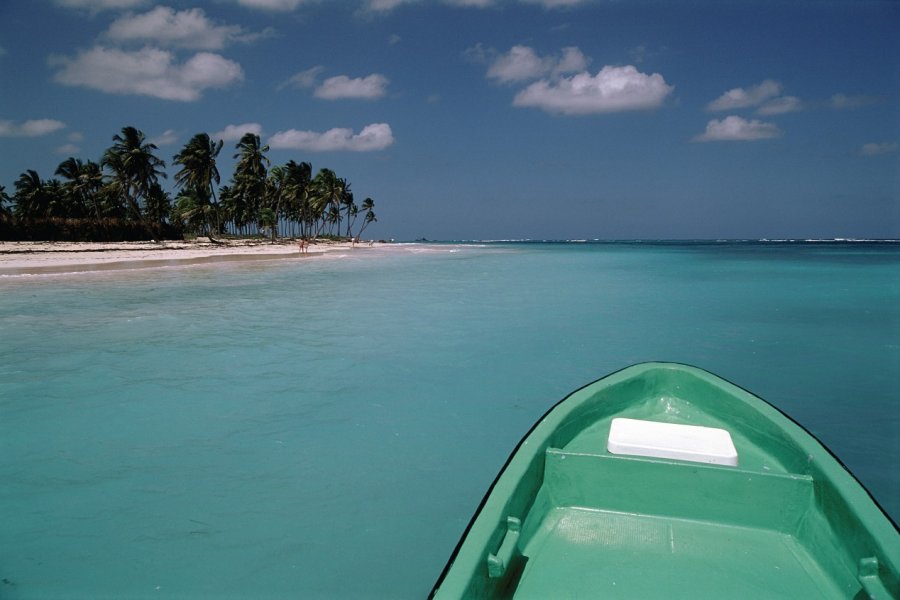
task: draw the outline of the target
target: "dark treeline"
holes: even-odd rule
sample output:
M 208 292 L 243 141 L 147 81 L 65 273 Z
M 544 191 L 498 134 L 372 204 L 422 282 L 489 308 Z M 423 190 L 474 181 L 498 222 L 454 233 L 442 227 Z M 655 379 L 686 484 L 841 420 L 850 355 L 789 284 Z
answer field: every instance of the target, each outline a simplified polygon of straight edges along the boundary
M 143 132 L 133 127 L 125 127 L 97 162 L 70 157 L 59 164 L 52 179 L 43 179 L 35 170 L 27 170 L 15 181 L 12 195 L 0 185 L 0 240 L 121 241 L 160 239 L 181 239 L 186 235 L 270 236 L 273 241 L 280 236 L 314 239 L 323 235 L 357 240 L 369 224 L 376 221 L 373 199 L 367 198 L 357 205 L 349 182 L 325 167 L 313 175 L 311 163 L 290 161 L 273 167 L 266 155 L 269 149 L 256 134 L 246 133 L 235 146 L 235 172 L 227 185 L 221 186 L 217 161 L 224 144 L 205 133 L 195 134 L 173 158 L 176 198 L 163 189 L 159 180 L 167 178 L 165 161 L 156 156 L 157 146 L 146 141 Z

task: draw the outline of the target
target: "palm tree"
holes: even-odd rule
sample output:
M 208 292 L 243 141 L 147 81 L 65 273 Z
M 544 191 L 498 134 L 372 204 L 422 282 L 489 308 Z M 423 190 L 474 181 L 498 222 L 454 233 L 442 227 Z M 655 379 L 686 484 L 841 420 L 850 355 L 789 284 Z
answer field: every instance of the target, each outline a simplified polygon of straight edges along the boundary
M 11 200 L 5 190 L 5 186 L 0 185 L 0 222 L 10 221 L 12 217 L 12 211 L 10 207 L 6 206 L 6 203 Z
M 306 223 L 310 213 L 311 177 L 311 164 L 306 162 L 297 163 L 291 159 L 284 167 L 286 174 L 286 179 L 283 194 L 283 209 L 290 220 L 299 222 L 300 227 L 300 236 L 304 238 Z
M 325 215 L 328 222 L 332 223 L 336 223 L 338 235 L 340 233 L 341 213 L 341 206 L 347 193 L 349 193 L 349 185 L 344 179 L 338 178 L 332 169 L 323 168 L 317 174 L 313 182 L 315 198 L 322 208 L 329 207 L 328 211 Z
M 267 166 L 271 163 L 265 154 L 269 149 L 268 145 L 262 146 L 259 135 L 248 132 L 244 134 L 235 147 L 240 151 L 233 156 L 238 160 L 232 179 L 232 187 L 233 201 L 240 209 L 239 221 L 241 225 L 259 222 L 258 216 L 266 194 Z
M 266 183 L 264 201 L 264 205 L 260 212 L 260 223 L 264 223 L 266 228 L 270 229 L 271 236 L 273 243 L 276 239 L 279 231 L 277 226 L 280 214 L 287 195 L 287 186 L 288 170 L 283 166 L 275 166 L 270 170 Z M 266 211 L 271 211 L 274 217 L 267 214 L 264 219 L 262 213 Z
M 89 160 L 85 163 L 73 157 L 69 157 L 56 168 L 55 175 L 65 178 L 64 189 L 70 203 L 78 206 L 78 216 L 83 217 L 92 212 L 96 219 L 100 220 L 100 204 L 99 193 L 103 185 L 103 176 L 99 165 Z
M 187 190 L 183 190 L 175 200 L 175 205 L 172 211 L 172 217 L 190 232 L 195 233 L 200 232 L 208 228 L 211 218 L 211 213 L 213 209 L 213 205 L 207 202 L 200 201 L 192 191 Z
M 259 221 L 258 226 L 264 229 L 268 229 L 271 231 L 272 241 L 275 242 L 277 231 L 277 221 L 278 219 L 276 211 L 269 207 L 265 207 L 259 211 Z
M 220 187 L 218 196 L 222 223 L 226 227 L 229 222 L 235 223 L 236 208 L 234 204 L 232 190 L 228 185 Z M 235 230 L 231 232 L 236 234 L 236 223 L 235 226 Z
M 78 207 L 78 216 L 84 216 L 87 212 L 85 201 L 78 182 L 83 165 L 82 161 L 73 157 L 69 157 L 58 166 L 54 174 L 62 177 L 67 180 L 64 186 L 65 193 L 71 203 Z
M 102 192 L 104 185 L 104 180 L 102 171 L 100 165 L 93 161 L 89 160 L 83 164 L 78 183 L 80 190 L 84 197 L 86 205 L 92 206 L 95 216 L 99 219 L 102 213 Z
M 173 157 L 173 164 L 181 165 L 182 169 L 175 175 L 176 188 L 183 188 L 194 198 L 193 202 L 199 205 L 203 214 L 208 218 L 218 214 L 215 198 L 214 185 L 220 183 L 220 176 L 216 163 L 216 159 L 223 145 L 223 141 L 213 142 L 207 133 L 199 133 L 192 137 L 180 152 Z M 208 231 L 212 229 L 211 218 L 207 225 Z M 220 229 L 217 217 L 216 232 Z
M 14 211 L 17 219 L 33 219 L 46 217 L 49 209 L 49 200 L 44 183 L 37 172 L 33 170 L 28 170 L 19 176 L 14 185 L 16 189 L 15 196 L 15 206 Z
M 235 147 L 240 151 L 232 157 L 239 160 L 235 169 L 236 173 L 243 175 L 251 176 L 259 180 L 263 179 L 267 173 L 267 167 L 270 163 L 269 159 L 264 154 L 270 150 L 268 145 L 262 146 L 259 134 L 247 133 L 244 134 Z
M 156 182 L 151 187 L 145 200 L 145 210 L 147 217 L 157 224 L 163 224 L 170 215 L 171 211 L 171 203 L 169 194 Z
M 46 197 L 46 217 L 55 218 L 65 218 L 78 217 L 82 216 L 80 208 L 77 204 L 70 202 L 70 198 L 61 182 L 57 179 L 52 179 L 43 183 Z
M 132 208 L 128 198 L 128 189 L 127 176 L 122 162 L 122 157 L 107 150 L 101 158 L 101 166 L 109 171 L 109 175 L 100 193 L 103 216 L 113 216 L 124 220 Z
M 346 183 L 345 191 L 341 200 L 342 204 L 346 207 L 347 217 L 347 228 L 346 237 L 351 239 L 351 226 L 355 219 L 358 213 L 358 208 L 355 203 L 353 194 L 350 190 L 350 184 Z
M 113 170 L 113 175 L 118 185 L 119 192 L 123 194 L 134 218 L 143 222 L 143 218 L 140 208 L 140 200 L 146 198 L 153 184 L 157 183 L 160 175 L 165 179 L 166 175 L 162 170 L 166 164 L 152 153 L 158 148 L 152 143 L 146 143 L 143 132 L 128 125 L 118 134 L 113 137 L 114 144 L 104 154 L 100 164 Z
M 349 182 L 325 167 L 313 177 L 311 163 L 290 161 L 269 171 L 268 146 L 262 144 L 259 135 L 246 132 L 236 145 L 238 159 L 230 185 L 221 188 L 220 200 L 215 199 L 220 177 L 216 162 L 223 145 L 222 141 L 213 142 L 207 133 L 197 133 L 174 158 L 173 162 L 181 167 L 174 177 L 179 192 L 174 207 L 170 196 L 160 185 L 160 177 L 165 178 L 165 163 L 155 155 L 156 146 L 146 141 L 143 132 L 129 125 L 112 138 L 114 144 L 105 150 L 99 163 L 69 157 L 58 165 L 55 174 L 59 179 L 42 180 L 34 169 L 21 173 L 12 199 L 0 185 L 0 221 L 8 230 L 11 225 L 66 234 L 109 235 L 115 227 L 131 228 L 135 220 L 153 236 L 161 231 L 170 217 L 194 231 L 225 232 L 222 218 L 234 234 L 269 231 L 274 239 L 282 232 L 293 237 L 299 224 L 299 235 L 306 239 L 318 237 L 324 230 L 352 239 L 358 217 L 364 216 L 356 241 L 367 226 L 376 221 L 371 197 L 357 207 Z M 95 223 L 60 223 L 52 220 L 58 218 L 93 219 Z
M 363 232 L 370 223 L 378 221 L 373 210 L 374 208 L 374 201 L 370 198 L 366 198 L 362 205 L 362 209 L 366 211 L 366 213 L 362 225 L 355 238 L 357 243 L 358 243 Z

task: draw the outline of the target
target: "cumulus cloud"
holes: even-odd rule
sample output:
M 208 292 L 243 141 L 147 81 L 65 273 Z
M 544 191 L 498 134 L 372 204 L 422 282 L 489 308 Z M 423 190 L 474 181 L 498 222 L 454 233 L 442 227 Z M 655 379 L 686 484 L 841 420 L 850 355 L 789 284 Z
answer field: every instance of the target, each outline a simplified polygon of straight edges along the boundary
M 546 9 L 562 8 L 573 7 L 578 5 L 587 3 L 590 0 L 520 0 L 521 3 L 528 4 L 533 4 L 542 6 Z
M 831 108 L 842 110 L 851 110 L 879 103 L 883 99 L 875 96 L 858 95 L 852 96 L 841 94 L 836 94 L 831 97 L 829 104 Z
M 894 154 L 900 151 L 900 144 L 893 142 L 882 142 L 878 143 L 867 143 L 862 146 L 859 153 L 863 156 L 877 156 L 881 155 Z
M 161 134 L 151 139 L 150 142 L 158 147 L 168 146 L 174 144 L 178 139 L 178 134 L 176 130 L 172 129 L 167 129 Z
M 539 78 L 552 68 L 552 60 L 545 58 L 539 58 L 531 47 L 517 45 L 512 47 L 509 52 L 498 57 L 488 68 L 487 77 L 506 83 Z
M 259 9 L 276 12 L 289 12 L 295 10 L 299 5 L 303 3 L 303 0 L 237 0 L 238 4 L 248 8 Z
M 111 24 L 106 34 L 108 38 L 117 42 L 152 42 L 165 46 L 205 50 L 218 50 L 235 41 L 251 41 L 265 34 L 246 34 L 242 27 L 234 25 L 218 25 L 209 20 L 202 9 L 196 8 L 178 11 L 166 6 L 158 6 L 149 12 L 138 14 L 130 14 L 120 17 Z
M 481 42 L 479 42 L 463 51 L 462 56 L 463 59 L 469 62 L 479 64 L 484 64 L 488 62 L 489 56 L 496 56 L 496 50 L 486 48 Z
M 279 91 L 288 87 L 300 89 L 314 87 L 317 83 L 318 76 L 325 70 L 323 66 L 316 66 L 293 75 L 278 85 L 276 89 Z
M 423 0 L 365 0 L 363 4 L 363 12 L 374 13 L 387 13 L 403 5 L 421 2 Z M 443 4 L 459 7 L 470 8 L 486 8 L 497 5 L 497 0 L 442 0 Z
M 267 142 L 272 149 L 289 149 L 313 151 L 354 151 L 361 152 L 382 150 L 392 145 L 395 141 L 390 126 L 386 123 L 378 123 L 365 126 L 359 134 L 354 134 L 350 128 L 334 128 L 323 133 L 311 131 L 301 131 L 293 129 L 277 132 Z
M 206 52 L 197 53 L 182 64 L 178 64 L 171 52 L 149 47 L 132 52 L 98 46 L 78 54 L 75 58 L 55 57 L 50 60 L 50 65 L 60 67 L 54 77 L 55 81 L 63 85 L 87 87 L 109 93 L 143 95 L 169 100 L 188 101 L 198 100 L 206 89 L 226 87 L 244 79 L 243 71 L 240 65 L 217 54 Z
M 641 44 L 629 50 L 628 53 L 634 63 L 639 64 L 645 61 L 648 57 L 656 55 L 658 53 L 650 50 L 646 44 Z
M 145 4 L 145 0 L 56 0 L 56 4 L 66 7 L 87 10 L 93 12 L 97 12 L 105 10 L 118 10 L 135 8 Z
M 81 151 L 80 147 L 73 143 L 68 143 L 58 147 L 54 151 L 55 154 L 63 155 L 67 155 L 71 156 L 77 154 Z
M 793 96 L 784 96 L 770 100 L 758 108 L 756 112 L 761 115 L 778 115 L 803 110 L 804 106 L 802 101 L 798 98 Z
M 557 75 L 582 71 L 587 68 L 589 61 L 577 47 L 565 47 L 560 58 L 553 56 L 539 57 L 531 47 L 516 45 L 511 48 L 509 52 L 497 56 L 488 68 L 487 77 L 503 83 L 511 83 L 537 79 L 546 75 Z M 493 54 L 491 50 L 486 50 L 479 44 L 466 51 L 466 55 L 472 60 L 479 62 L 486 62 L 488 54 Z
M 463 7 L 467 7 L 484 8 L 492 6 L 495 4 L 495 0 L 445 0 L 445 3 L 450 5 Z
M 779 82 L 772 80 L 766 80 L 759 84 L 746 88 L 735 88 L 728 91 L 708 105 L 708 110 L 713 111 L 723 111 L 758 106 L 782 93 L 782 87 Z
M 316 88 L 314 95 L 319 98 L 332 100 L 337 99 L 376 99 L 385 95 L 389 81 L 385 76 L 378 74 L 374 74 L 361 78 L 352 78 L 342 75 L 329 78 Z
M 19 123 L 7 120 L 0 120 L 0 137 L 37 137 L 45 135 L 66 127 L 65 123 L 54 119 L 37 119 L 35 120 L 29 120 Z
M 401 5 L 415 2 L 419 0 L 368 0 L 365 4 L 365 9 L 371 12 L 387 12 L 393 10 Z
M 576 47 L 567 47 L 563 49 L 561 59 L 553 66 L 553 74 L 574 73 L 584 71 L 588 67 L 590 60 Z
M 561 77 L 557 80 L 542 79 L 530 85 L 516 95 L 513 102 L 514 106 L 540 108 L 551 113 L 570 115 L 582 115 L 658 108 L 675 87 L 667 85 L 663 77 L 657 73 L 650 75 L 639 72 L 634 66 L 605 66 L 594 77 L 587 72 L 579 73 L 570 77 Z
M 700 142 L 723 141 L 752 141 L 780 137 L 783 133 L 776 125 L 755 120 L 747 120 L 738 116 L 728 116 L 721 120 L 710 120 L 704 133 L 694 137 L 693 141 Z
M 251 133 L 257 135 L 262 135 L 262 126 L 258 123 L 251 122 L 238 125 L 228 125 L 222 130 L 213 134 L 211 138 L 215 140 L 221 139 L 226 142 L 237 141 L 241 139 L 245 133 Z

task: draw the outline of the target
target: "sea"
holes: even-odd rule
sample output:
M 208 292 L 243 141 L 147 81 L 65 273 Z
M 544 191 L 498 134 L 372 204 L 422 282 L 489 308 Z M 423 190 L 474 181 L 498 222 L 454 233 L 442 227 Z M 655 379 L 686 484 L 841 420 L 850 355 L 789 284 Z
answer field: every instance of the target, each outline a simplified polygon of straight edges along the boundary
M 255 598 L 426 598 L 483 495 L 519 440 L 545 411 L 569 392 L 625 366 L 645 361 L 673 361 L 705 368 L 761 396 L 802 424 L 838 456 L 896 522 L 900 511 L 900 242 L 615 242 L 545 242 L 409 243 L 305 258 L 0 278 L 0 599 Z

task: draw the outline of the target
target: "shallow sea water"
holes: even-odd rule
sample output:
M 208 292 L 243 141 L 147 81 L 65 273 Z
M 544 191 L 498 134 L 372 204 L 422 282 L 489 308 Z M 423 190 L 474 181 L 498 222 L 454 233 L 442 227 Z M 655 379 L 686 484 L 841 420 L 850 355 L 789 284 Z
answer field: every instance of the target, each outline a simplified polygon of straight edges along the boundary
M 632 363 L 656 359 L 684 362 L 710 370 L 765 398 L 804 425 L 840 457 L 896 521 L 900 514 L 900 404 L 900 245 L 662 244 L 495 244 L 460 246 L 399 245 L 381 250 L 355 250 L 343 259 L 287 260 L 65 275 L 0 278 L 0 580 L 0 598 L 425 598 L 491 481 L 519 439 L 552 404 L 578 387 Z

